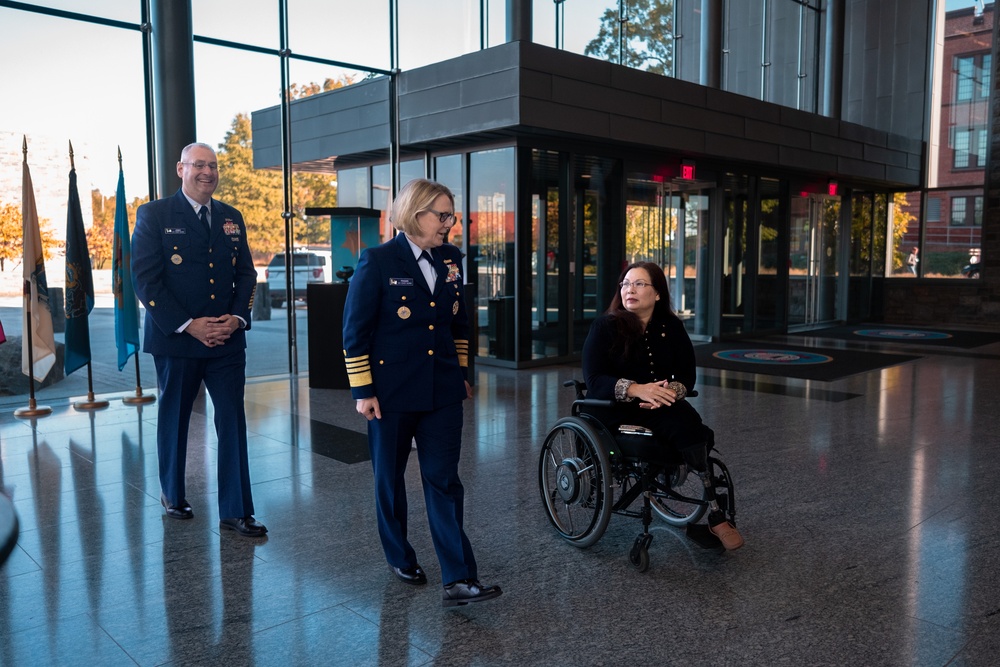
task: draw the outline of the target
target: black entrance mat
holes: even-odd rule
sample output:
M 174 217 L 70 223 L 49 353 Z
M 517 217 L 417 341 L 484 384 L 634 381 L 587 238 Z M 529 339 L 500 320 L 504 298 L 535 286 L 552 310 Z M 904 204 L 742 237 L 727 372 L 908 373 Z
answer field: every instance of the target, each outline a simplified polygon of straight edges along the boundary
M 873 324 L 857 324 L 859 325 L 841 326 L 805 332 L 798 335 L 810 337 L 827 338 L 856 342 L 871 343 L 945 346 L 965 348 L 974 348 L 1000 341 L 1000 332 L 954 330 L 931 327 L 904 327 Z
M 738 371 L 811 380 L 831 381 L 859 373 L 870 371 L 911 361 L 920 357 L 914 355 L 892 354 L 835 349 L 810 348 L 781 344 L 762 344 L 758 342 L 734 343 L 710 343 L 695 346 L 697 365 L 704 368 Z

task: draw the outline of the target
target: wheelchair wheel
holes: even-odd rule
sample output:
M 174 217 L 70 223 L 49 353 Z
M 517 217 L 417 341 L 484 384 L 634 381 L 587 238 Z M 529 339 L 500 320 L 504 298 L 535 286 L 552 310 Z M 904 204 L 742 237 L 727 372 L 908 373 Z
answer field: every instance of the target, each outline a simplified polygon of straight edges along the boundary
M 648 548 L 652 538 L 648 535 L 639 535 L 636 539 L 629 553 L 629 562 L 639 572 L 644 572 L 648 570 L 650 562 Z
M 609 460 L 597 430 L 584 419 L 577 417 L 566 417 L 557 422 L 545 439 L 539 458 L 539 486 L 543 502 L 550 520 L 561 536 L 575 546 L 584 548 L 595 544 L 605 532 L 612 512 L 611 470 Z
M 667 497 L 661 494 L 654 494 L 651 498 L 651 506 L 655 513 L 664 521 L 675 526 L 682 526 L 699 521 L 704 515 L 708 509 L 707 504 L 698 504 Z M 707 500 L 708 493 L 700 477 L 691 470 L 684 476 L 675 468 L 669 472 L 668 479 L 671 489 L 682 496 L 697 500 Z

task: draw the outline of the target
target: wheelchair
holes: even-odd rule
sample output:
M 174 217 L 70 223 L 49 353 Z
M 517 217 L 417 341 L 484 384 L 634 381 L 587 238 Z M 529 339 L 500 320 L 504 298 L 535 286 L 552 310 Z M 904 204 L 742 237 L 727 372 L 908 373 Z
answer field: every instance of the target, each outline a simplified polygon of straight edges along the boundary
M 539 456 L 539 486 L 543 503 L 550 521 L 562 538 L 578 548 L 590 547 L 598 542 L 607 528 L 612 514 L 642 518 L 642 532 L 636 538 L 628 554 L 629 562 L 641 573 L 649 568 L 650 525 L 654 514 L 671 526 L 686 528 L 690 538 L 703 547 L 722 547 L 705 526 L 694 527 L 710 508 L 709 484 L 714 489 L 718 507 L 735 527 L 735 497 L 731 477 L 725 464 L 712 452 L 713 444 L 709 443 L 708 468 L 704 476 L 687 470 L 681 455 L 666 447 L 644 429 L 631 430 L 625 426 L 612 430 L 598 417 L 602 412 L 615 409 L 616 401 L 586 398 L 584 382 L 569 380 L 562 384 L 577 391 L 571 414 L 558 420 L 546 436 Z M 641 506 L 632 507 L 641 496 Z

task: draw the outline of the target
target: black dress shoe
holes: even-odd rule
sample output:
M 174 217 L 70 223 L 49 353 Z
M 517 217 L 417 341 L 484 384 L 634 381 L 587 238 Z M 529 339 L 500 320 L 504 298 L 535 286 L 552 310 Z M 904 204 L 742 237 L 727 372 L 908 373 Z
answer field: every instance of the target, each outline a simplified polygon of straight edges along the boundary
M 404 568 L 391 567 L 391 569 L 398 578 L 405 583 L 413 585 L 422 585 L 427 583 L 427 578 L 421 567 L 418 565 L 414 567 Z
M 165 508 L 167 516 L 174 519 L 185 520 L 193 518 L 193 510 L 186 500 L 182 500 L 181 503 L 176 505 L 171 503 L 161 493 L 161 505 Z
M 241 536 L 250 537 L 262 537 L 268 532 L 266 527 L 251 516 L 246 517 L 230 518 L 221 519 L 219 524 L 221 529 L 234 530 Z
M 486 601 L 501 596 L 502 590 L 497 586 L 484 586 L 477 580 L 461 580 L 445 586 L 443 596 L 443 607 L 463 606 L 470 603 Z

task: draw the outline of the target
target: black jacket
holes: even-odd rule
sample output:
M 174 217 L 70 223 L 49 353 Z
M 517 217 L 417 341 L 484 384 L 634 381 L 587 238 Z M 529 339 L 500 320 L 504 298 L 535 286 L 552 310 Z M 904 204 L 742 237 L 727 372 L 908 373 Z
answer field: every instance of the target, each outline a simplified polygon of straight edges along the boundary
M 665 380 L 675 380 L 682 383 L 689 392 L 693 390 L 696 379 L 696 364 L 693 346 L 681 320 L 673 315 L 658 318 L 655 313 L 646 330 L 643 341 L 632 345 L 627 358 L 623 356 L 621 343 L 614 320 L 610 315 L 603 315 L 593 322 L 583 350 L 583 368 L 589 398 L 614 399 L 614 388 L 619 379 L 624 378 L 640 384 Z

